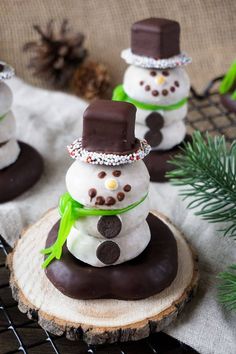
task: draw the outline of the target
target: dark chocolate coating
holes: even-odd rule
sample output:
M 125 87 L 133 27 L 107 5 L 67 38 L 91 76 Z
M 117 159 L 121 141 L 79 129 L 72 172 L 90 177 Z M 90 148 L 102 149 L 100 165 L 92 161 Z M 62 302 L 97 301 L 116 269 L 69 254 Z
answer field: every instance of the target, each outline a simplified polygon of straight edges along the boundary
M 15 163 L 1 170 L 0 171 L 0 203 L 6 202 L 11 200 L 15 198 L 27 190 L 31 187 L 37 182 L 41 175 L 43 171 L 43 161 L 41 156 L 34 148 L 27 144 L 19 141 L 19 144 L 21 151 L 19 156 Z
M 167 172 L 171 171 L 175 169 L 174 165 L 171 164 L 167 161 L 169 161 L 177 154 L 181 153 L 181 149 L 179 149 L 183 146 L 182 143 L 167 151 L 151 151 L 144 159 L 144 163 L 145 163 L 150 175 L 150 180 L 153 182 L 167 182 L 168 178 L 165 176 Z M 191 136 L 187 135 L 184 140 L 186 142 L 191 142 L 192 140 Z
M 130 103 L 104 100 L 97 100 L 86 109 L 84 113 L 82 141 L 83 148 L 89 151 L 117 154 L 123 155 L 131 153 L 137 150 L 140 144 L 139 140 L 135 138 L 134 132 L 135 128 L 135 123 L 136 107 Z
M 156 59 L 166 59 L 175 55 L 180 54 L 180 26 L 178 22 L 166 19 L 160 18 L 150 18 L 143 20 L 139 21 L 133 24 L 131 30 L 131 49 L 132 53 L 142 56 L 150 57 Z
M 176 240 L 170 229 L 158 218 L 150 213 L 147 219 L 151 232 L 151 240 L 148 246 L 139 256 L 132 260 L 118 265 L 99 268 L 93 267 L 78 260 L 69 252 L 65 244 L 61 260 L 54 260 L 46 269 L 46 274 L 48 278 L 54 285 L 57 289 L 67 296 L 77 299 L 90 299 L 109 298 L 127 300 L 131 300 L 144 299 L 160 292 L 166 288 L 172 283 L 176 276 L 178 267 L 178 257 Z M 58 232 L 59 222 L 57 222 L 50 231 L 46 243 L 46 248 L 56 241 Z
M 231 97 L 231 93 L 227 94 L 225 94 L 220 96 L 221 100 L 221 102 L 225 108 L 231 112 L 236 112 L 236 100 L 233 100 Z
M 122 224 L 120 219 L 118 216 L 114 215 L 115 216 L 102 216 L 99 220 L 97 225 L 97 229 L 102 236 L 108 239 L 114 238 L 115 237 L 120 233 L 122 226 Z

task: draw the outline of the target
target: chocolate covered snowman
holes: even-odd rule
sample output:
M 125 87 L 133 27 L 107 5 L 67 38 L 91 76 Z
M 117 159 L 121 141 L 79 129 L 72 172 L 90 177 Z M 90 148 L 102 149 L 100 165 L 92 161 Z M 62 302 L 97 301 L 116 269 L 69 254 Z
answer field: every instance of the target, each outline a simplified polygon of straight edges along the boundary
M 10 66 L 6 66 L 2 63 L 0 63 L 0 170 L 10 165 L 16 161 L 18 157 L 20 152 L 20 148 L 18 143 L 15 137 L 16 129 L 15 119 L 11 110 L 13 100 L 13 96 L 11 91 L 7 84 L 3 80 L 7 79 L 13 76 L 14 70 Z
M 186 137 L 186 128 L 184 120 L 187 114 L 187 103 L 190 87 L 189 78 L 183 66 L 191 62 L 192 60 L 184 54 L 180 52 L 179 37 L 180 39 L 180 26 L 178 22 L 166 19 L 152 18 L 133 23 L 131 30 L 131 48 L 124 50 L 121 55 L 124 60 L 130 65 L 127 69 L 124 76 L 123 85 L 119 85 L 115 90 L 113 96 L 113 100 L 125 101 L 133 103 L 137 107 L 136 124 L 136 135 L 146 139 L 152 148 L 152 153 L 146 162 L 150 172 L 152 180 L 159 180 L 163 178 L 163 174 L 168 170 L 167 166 L 159 167 L 159 171 L 152 171 L 158 169 L 156 157 L 159 151 L 162 158 L 169 160 L 169 154 L 165 155 L 163 152 L 176 148 Z
M 138 256 L 147 246 L 150 240 L 150 230 L 146 220 L 149 210 L 148 196 L 149 182 L 149 175 L 146 167 L 142 160 L 150 150 L 145 140 L 136 139 L 134 133 L 136 108 L 128 103 L 107 101 L 101 100 L 91 104 L 84 113 L 83 133 L 82 138 L 75 141 L 69 148 L 70 155 L 76 160 L 66 173 L 66 184 L 68 192 L 61 201 L 62 208 L 61 213 L 64 217 L 67 212 L 66 208 L 73 208 L 74 202 L 75 210 L 73 219 L 73 211 L 66 216 L 66 222 L 62 218 L 58 239 L 53 248 L 48 251 L 49 257 L 46 261 L 45 266 L 57 252 L 56 248 L 64 237 L 66 237 L 68 250 L 79 260 L 96 267 L 102 267 L 122 263 Z M 62 235 L 63 223 L 71 226 L 67 235 Z
M 16 125 L 15 118 L 11 110 L 13 99 L 12 91 L 4 81 L 11 78 L 14 74 L 14 69 L 10 66 L 3 62 L 0 62 L 0 203 L 10 200 L 22 193 L 33 185 L 39 178 L 42 172 L 42 168 L 43 166 L 41 157 L 35 149 L 24 143 L 16 141 Z

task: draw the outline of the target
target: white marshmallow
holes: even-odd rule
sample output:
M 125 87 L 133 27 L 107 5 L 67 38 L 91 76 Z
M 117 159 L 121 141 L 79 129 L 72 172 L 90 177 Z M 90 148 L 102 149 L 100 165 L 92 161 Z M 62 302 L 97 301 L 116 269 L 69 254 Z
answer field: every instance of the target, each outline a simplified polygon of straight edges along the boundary
M 138 201 L 148 193 L 150 176 L 143 161 L 137 161 L 130 164 L 115 166 L 93 165 L 77 160 L 72 164 L 67 173 L 66 180 L 67 190 L 74 199 L 89 208 L 106 209 L 120 209 L 128 206 Z M 148 196 L 143 202 L 136 207 L 125 213 L 116 215 L 121 219 L 121 232 L 111 240 L 116 243 L 120 248 L 121 255 L 115 264 L 119 264 L 135 257 L 143 251 L 147 245 L 150 239 L 150 231 L 146 219 L 149 212 Z M 77 220 L 67 239 L 67 246 L 69 250 L 74 256 L 82 261 L 92 265 L 100 267 L 105 266 L 96 256 L 97 247 L 107 239 L 98 231 L 98 224 L 100 216 L 96 217 L 84 217 Z M 96 205 L 96 197 L 102 196 L 105 201 L 107 197 L 111 197 L 115 199 L 115 204 L 111 205 Z M 116 194 L 123 193 L 124 199 L 120 202 Z M 96 191 L 95 196 L 91 198 L 88 191 Z M 101 172 L 103 172 L 103 178 L 100 178 Z M 124 187 L 130 185 L 130 190 Z
M 77 160 L 69 168 L 66 175 L 66 183 L 67 189 L 73 199 L 88 207 L 103 209 L 118 209 L 123 208 L 137 201 L 147 194 L 149 187 L 149 182 L 150 178 L 146 166 L 142 160 L 128 164 L 117 166 L 93 165 Z M 91 200 L 89 195 L 89 191 L 91 188 L 95 188 L 97 192 L 97 196 L 103 196 L 105 199 L 110 196 L 115 198 L 116 202 L 113 206 L 101 205 L 96 205 L 96 197 Z M 108 190 L 106 187 L 106 181 L 108 178 L 112 178 L 116 180 L 118 184 L 118 188 L 115 190 Z M 122 192 L 126 195 L 122 202 L 117 200 L 117 193 Z M 129 192 L 124 192 L 123 187 L 128 184 L 132 187 Z M 118 177 L 114 177 L 112 173 L 116 170 L 119 170 L 122 174 Z M 107 175 L 102 179 L 98 177 L 99 172 L 104 171 Z
M 158 113 L 163 117 L 164 121 L 164 126 L 167 126 L 175 122 L 182 120 L 186 117 L 188 108 L 188 104 L 184 104 L 184 105 L 177 109 L 168 111 L 161 110 L 153 111 L 148 110 L 144 110 L 137 108 L 136 119 L 136 124 L 139 124 L 146 125 L 146 120 L 148 116 L 154 112 Z
M 184 68 L 179 67 L 172 69 L 159 70 L 153 69 L 147 69 L 131 65 L 127 69 L 124 76 L 124 84 L 123 82 L 124 89 L 128 96 L 138 101 L 149 104 L 158 105 L 170 105 L 178 102 L 184 98 L 189 96 L 190 85 L 190 81 L 188 76 Z M 159 92 L 158 96 L 153 96 L 151 92 L 155 90 Z M 164 96 L 162 93 L 163 90 L 168 90 L 168 95 Z M 166 76 L 161 74 L 166 71 L 170 75 Z M 145 88 L 148 84 L 150 90 L 146 92 Z M 174 92 L 169 91 L 171 87 L 175 88 Z M 151 72 L 156 72 L 156 75 L 152 77 Z M 161 83 L 158 83 L 158 79 L 165 80 Z M 179 87 L 174 84 L 178 81 Z M 142 86 L 139 82 L 143 82 Z
M 1 81 L 0 84 L 0 116 L 1 116 L 8 112 L 11 108 L 13 100 L 13 95 L 11 90 L 8 85 Z
M 178 67 L 171 69 L 160 70 L 154 69 L 148 69 L 131 65 L 127 69 L 124 76 L 124 82 L 123 86 L 126 93 L 129 97 L 137 101 L 148 104 L 164 106 L 175 104 L 189 96 L 190 84 L 189 78 L 184 68 Z M 160 130 L 162 134 L 163 138 L 162 142 L 156 147 L 152 147 L 153 150 L 168 150 L 172 148 L 183 140 L 186 134 L 186 129 L 183 120 L 187 114 L 187 103 L 178 108 L 173 110 L 157 110 L 155 111 L 137 108 L 136 121 L 136 136 L 140 138 L 144 138 L 146 133 L 150 129 L 146 125 L 146 119 L 151 113 L 158 112 L 163 118 L 164 127 Z M 163 95 L 163 90 L 167 90 L 167 95 Z M 158 95 L 153 95 L 154 90 L 158 92 Z M 148 87 L 148 90 L 144 89 Z
M 10 111 L 9 111 L 4 118 L 0 120 L 0 143 L 10 140 L 11 138 L 15 136 L 16 126 L 15 119 L 12 112 Z
M 0 169 L 7 167 L 12 164 L 16 161 L 18 157 L 20 152 L 20 148 L 16 140 L 14 139 L 10 139 L 8 142 L 1 147 L 0 148 Z
M 107 266 L 97 258 L 96 253 L 98 246 L 105 240 L 85 234 L 73 227 L 67 239 L 67 247 L 70 252 L 78 259 L 86 263 L 96 267 L 102 267 Z M 112 239 L 120 248 L 120 256 L 118 260 L 112 264 L 119 264 L 134 258 L 138 256 L 147 246 L 150 240 L 150 230 L 148 225 L 146 221 L 140 225 L 128 234 L 121 237 L 118 236 Z
M 117 237 L 121 237 L 130 233 L 133 229 L 137 228 L 140 224 L 144 222 L 150 211 L 149 206 L 149 198 L 147 197 L 142 203 L 133 209 L 128 212 L 118 215 L 121 221 L 122 225 L 121 231 Z M 101 216 L 96 217 L 94 216 L 92 217 L 87 217 L 81 218 L 76 222 L 74 226 L 80 231 L 85 234 L 93 235 L 94 237 L 103 238 L 103 237 L 97 229 L 97 225 Z

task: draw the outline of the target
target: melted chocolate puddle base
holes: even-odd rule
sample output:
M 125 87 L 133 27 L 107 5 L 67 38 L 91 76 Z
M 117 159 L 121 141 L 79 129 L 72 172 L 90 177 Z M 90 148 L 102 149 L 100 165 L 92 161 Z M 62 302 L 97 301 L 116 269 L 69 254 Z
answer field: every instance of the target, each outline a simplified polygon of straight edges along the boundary
M 177 244 L 174 236 L 170 229 L 157 217 L 150 213 L 147 219 L 151 232 L 151 239 L 149 244 L 142 254 L 132 260 L 119 265 L 97 268 L 84 263 L 76 259 L 68 250 L 64 245 L 62 256 L 60 260 L 54 260 L 47 268 L 45 272 L 48 278 L 58 290 L 67 296 L 77 299 L 103 299 L 108 298 L 112 299 L 133 300 L 143 299 L 159 293 L 170 285 L 176 277 L 178 266 L 178 257 Z M 59 225 L 59 220 L 52 228 L 49 233 L 46 243 L 46 248 L 54 243 L 57 237 Z

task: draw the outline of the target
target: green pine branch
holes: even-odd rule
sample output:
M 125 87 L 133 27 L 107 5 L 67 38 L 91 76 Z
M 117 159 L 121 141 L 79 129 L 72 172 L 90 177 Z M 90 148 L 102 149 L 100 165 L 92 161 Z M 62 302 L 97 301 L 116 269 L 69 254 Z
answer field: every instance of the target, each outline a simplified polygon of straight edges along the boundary
M 221 281 L 221 283 L 218 288 L 219 292 L 218 295 L 219 301 L 223 304 L 230 310 L 236 310 L 236 264 L 234 264 L 229 267 L 228 267 L 227 271 L 220 273 L 218 277 Z
M 212 223 L 223 222 L 227 225 L 222 231 L 224 236 L 228 236 L 236 239 L 236 141 L 227 149 L 226 143 L 224 137 L 212 137 L 206 134 L 205 139 L 202 134 L 198 131 L 193 134 L 192 142 L 185 143 L 182 149 L 182 154 L 177 155 L 169 162 L 175 166 L 175 169 L 167 174 L 172 184 L 178 186 L 185 186 L 185 189 L 181 189 L 180 193 L 185 199 L 192 198 L 187 207 L 191 209 L 197 208 L 199 209 L 195 214 Z M 236 265 L 232 265 L 225 272 L 218 274 L 221 281 L 219 288 L 219 299 L 227 308 L 236 310 Z
M 194 132 L 192 143 L 185 143 L 181 153 L 169 162 L 174 165 L 176 169 L 167 174 L 172 184 L 179 186 L 189 186 L 187 189 L 181 190 L 180 195 L 184 196 L 184 199 L 193 198 L 187 207 L 192 209 L 198 207 L 202 208 L 194 214 L 202 216 L 202 218 L 211 222 L 226 222 L 228 226 L 223 230 L 225 237 L 226 235 L 236 239 L 236 146 L 236 142 L 234 142 L 228 151 L 224 137 L 212 137 L 207 134 L 205 140 L 200 132 Z

